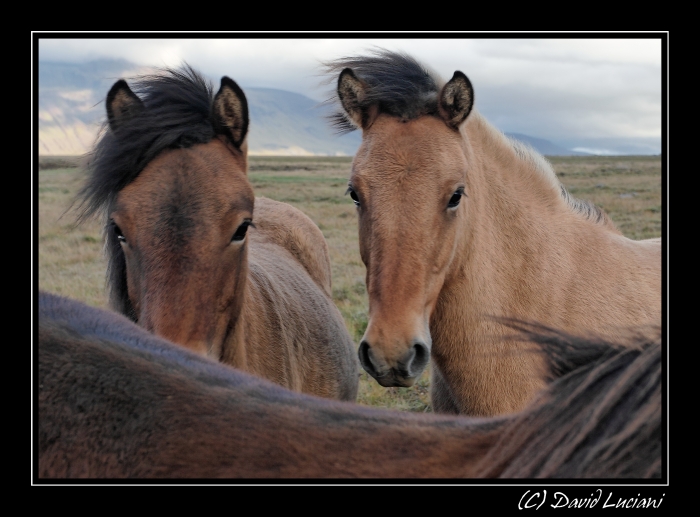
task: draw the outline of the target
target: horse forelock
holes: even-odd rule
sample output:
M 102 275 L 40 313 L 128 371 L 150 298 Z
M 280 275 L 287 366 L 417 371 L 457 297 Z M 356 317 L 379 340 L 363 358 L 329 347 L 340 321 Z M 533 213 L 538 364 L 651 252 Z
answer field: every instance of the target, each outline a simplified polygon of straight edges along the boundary
M 358 79 L 364 83 L 365 89 L 361 107 L 378 106 L 378 112 L 409 120 L 425 115 L 438 115 L 438 94 L 444 82 L 435 72 L 405 53 L 376 48 L 365 56 L 344 57 L 323 64 L 324 71 L 328 76 L 327 83 L 336 81 L 339 73 L 346 68 L 351 68 Z M 352 132 L 356 127 L 347 116 L 342 108 L 336 90 L 323 104 L 337 108 L 328 118 L 332 126 L 340 133 Z
M 116 132 L 111 129 L 107 120 L 103 122 L 96 143 L 87 155 L 86 165 L 87 181 L 78 194 L 78 221 L 82 220 L 107 207 L 115 199 L 118 192 L 135 179 L 147 164 L 164 149 L 176 147 L 189 147 L 195 144 L 209 142 L 216 135 L 211 116 L 211 106 L 213 99 L 213 87 L 211 83 L 186 63 L 179 69 L 166 68 L 158 69 L 153 73 L 138 76 L 129 81 L 130 88 L 141 98 L 145 109 L 123 121 Z

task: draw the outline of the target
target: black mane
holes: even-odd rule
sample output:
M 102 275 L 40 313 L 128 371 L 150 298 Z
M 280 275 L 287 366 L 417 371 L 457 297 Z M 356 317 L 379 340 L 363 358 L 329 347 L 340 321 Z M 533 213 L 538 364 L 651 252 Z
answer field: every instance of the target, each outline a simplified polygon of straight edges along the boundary
M 79 204 L 79 222 L 105 207 L 109 207 L 119 191 L 135 179 L 149 161 L 166 148 L 191 146 L 197 143 L 207 143 L 216 135 L 211 115 L 213 95 L 213 85 L 187 64 L 178 69 L 164 68 L 153 74 L 139 76 L 128 82 L 132 90 L 144 103 L 145 109 L 122 124 L 115 133 L 106 120 L 102 126 L 100 136 L 92 151 L 87 156 L 88 180 L 76 197 Z
M 324 63 L 324 72 L 335 80 L 344 68 L 351 68 L 356 76 L 367 85 L 366 95 L 362 103 L 364 107 L 375 104 L 379 107 L 380 112 L 406 119 L 413 119 L 425 114 L 438 114 L 437 96 L 443 83 L 437 74 L 418 62 L 408 54 L 381 49 L 374 49 L 371 56 L 346 57 Z M 347 133 L 357 128 L 348 118 L 340 107 L 328 117 L 333 127 L 340 133 Z M 336 93 L 324 103 L 330 105 L 340 105 Z

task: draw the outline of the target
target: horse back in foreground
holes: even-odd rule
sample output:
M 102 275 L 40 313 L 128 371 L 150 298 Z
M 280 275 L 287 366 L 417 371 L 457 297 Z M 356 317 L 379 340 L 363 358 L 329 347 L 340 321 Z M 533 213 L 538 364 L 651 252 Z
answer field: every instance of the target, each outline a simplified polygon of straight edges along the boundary
M 631 479 L 662 477 L 662 360 L 660 339 L 645 339 L 622 346 L 599 340 L 585 340 L 522 324 L 513 328 L 536 344 L 537 353 L 545 353 L 553 380 L 522 412 L 492 418 L 410 413 L 379 409 L 297 393 L 198 355 L 143 330 L 121 315 L 91 307 L 69 299 L 41 292 L 39 298 L 37 346 L 38 358 L 37 476 L 41 479 L 177 478 L 394 479 L 437 478 L 564 478 Z

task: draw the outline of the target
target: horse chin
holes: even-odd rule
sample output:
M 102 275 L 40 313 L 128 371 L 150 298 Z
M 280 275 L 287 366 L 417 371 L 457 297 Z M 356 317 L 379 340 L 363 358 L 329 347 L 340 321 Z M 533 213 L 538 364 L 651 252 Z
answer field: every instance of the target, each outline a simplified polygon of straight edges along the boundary
M 392 369 L 381 376 L 373 376 L 378 383 L 379 384 L 384 387 L 410 387 L 414 385 L 418 377 L 419 376 L 411 376 L 413 377 L 406 376 L 397 371 Z

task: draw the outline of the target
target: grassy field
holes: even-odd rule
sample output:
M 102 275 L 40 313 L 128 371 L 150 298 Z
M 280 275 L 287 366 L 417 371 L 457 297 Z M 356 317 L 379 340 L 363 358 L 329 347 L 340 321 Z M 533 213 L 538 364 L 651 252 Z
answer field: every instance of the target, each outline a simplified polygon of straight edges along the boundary
M 352 159 L 344 157 L 250 157 L 249 175 L 257 196 L 263 196 L 288 203 L 300 209 L 318 224 L 328 242 L 332 265 L 333 298 L 344 317 L 349 332 L 358 344 L 366 328 L 368 303 L 365 285 L 365 269 L 359 255 L 356 214 L 352 201 L 344 195 Z M 83 180 L 77 158 L 43 157 L 39 161 L 38 196 L 38 284 L 41 289 L 71 297 L 99 307 L 107 307 L 104 286 L 105 262 L 102 253 L 101 223 L 93 219 L 75 227 L 74 214 L 68 209 Z M 660 236 L 662 229 L 661 159 L 657 156 L 621 157 L 549 157 L 560 179 L 573 196 L 591 201 L 605 210 L 623 233 L 634 240 Z M 430 411 L 428 391 L 428 373 L 412 388 L 383 388 L 363 372 L 358 400 L 362 404 L 387 407 L 404 411 Z

